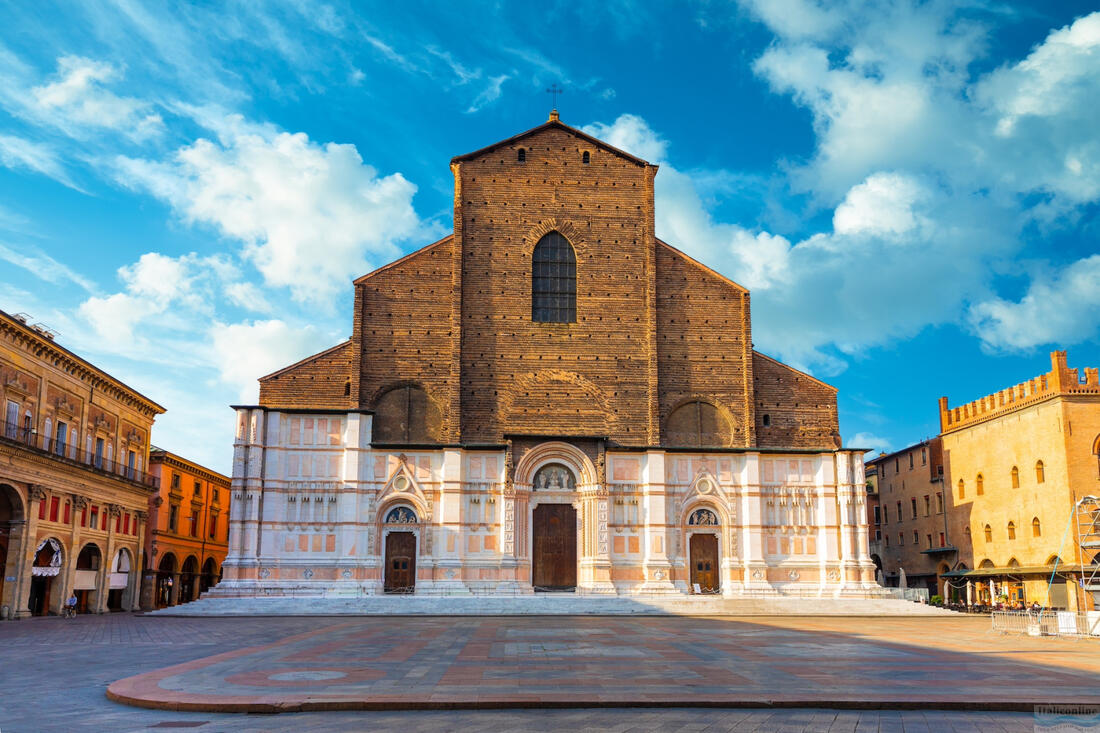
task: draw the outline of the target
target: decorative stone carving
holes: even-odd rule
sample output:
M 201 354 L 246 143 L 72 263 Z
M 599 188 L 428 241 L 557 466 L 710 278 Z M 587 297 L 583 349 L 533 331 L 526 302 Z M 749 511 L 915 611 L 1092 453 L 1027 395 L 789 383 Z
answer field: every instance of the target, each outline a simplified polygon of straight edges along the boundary
M 752 578 L 756 580 L 761 580 L 765 577 L 763 571 L 756 569 L 751 574 Z
M 308 580 L 312 578 L 314 574 L 313 570 L 308 568 L 306 569 L 305 569 L 303 573 L 303 577 Z
M 47 497 L 47 493 L 42 486 L 33 484 L 29 488 L 28 495 L 30 500 L 35 501 L 44 501 Z
M 265 567 L 259 570 L 259 578 L 265 579 L 269 577 L 271 573 L 269 569 Z
M 89 500 L 86 497 L 74 494 L 72 497 L 72 505 L 75 510 L 82 510 L 86 508 Z
M 352 578 L 352 573 L 351 569 L 349 569 L 345 568 L 342 572 L 341 574 L 343 578 L 348 579 Z
M 793 581 L 799 579 L 800 575 L 798 571 L 793 569 L 789 571 L 788 576 Z

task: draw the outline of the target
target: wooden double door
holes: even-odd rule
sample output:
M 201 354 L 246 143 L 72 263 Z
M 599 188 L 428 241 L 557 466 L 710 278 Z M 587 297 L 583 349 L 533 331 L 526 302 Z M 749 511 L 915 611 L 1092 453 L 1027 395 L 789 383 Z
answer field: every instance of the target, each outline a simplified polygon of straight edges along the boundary
M 532 526 L 533 564 L 533 585 L 537 591 L 562 591 L 575 590 L 577 583 L 577 552 L 576 511 L 571 504 L 541 504 L 534 509 Z
M 710 594 L 718 593 L 720 589 L 718 551 L 718 538 L 712 534 L 693 534 L 690 538 L 690 562 L 691 566 L 690 579 L 693 592 Z
M 415 584 L 415 568 L 416 546 L 415 535 L 411 532 L 400 531 L 387 533 L 385 542 L 384 593 L 413 593 Z

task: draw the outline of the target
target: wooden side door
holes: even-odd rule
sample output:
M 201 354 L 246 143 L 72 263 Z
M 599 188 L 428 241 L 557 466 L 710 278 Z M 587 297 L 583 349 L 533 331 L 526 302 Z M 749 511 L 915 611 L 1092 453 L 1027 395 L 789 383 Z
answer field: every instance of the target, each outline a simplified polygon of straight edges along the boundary
M 575 589 L 577 582 L 576 512 L 571 504 L 543 504 L 536 507 L 533 514 L 533 584 L 537 590 L 568 590 Z
M 694 591 L 696 584 L 702 593 L 718 593 L 720 588 L 718 572 L 718 547 L 717 536 L 710 534 L 693 534 L 690 539 L 691 582 Z
M 410 532 L 391 532 L 386 537 L 384 592 L 391 593 L 412 593 L 415 585 L 415 562 L 416 546 L 414 534 Z

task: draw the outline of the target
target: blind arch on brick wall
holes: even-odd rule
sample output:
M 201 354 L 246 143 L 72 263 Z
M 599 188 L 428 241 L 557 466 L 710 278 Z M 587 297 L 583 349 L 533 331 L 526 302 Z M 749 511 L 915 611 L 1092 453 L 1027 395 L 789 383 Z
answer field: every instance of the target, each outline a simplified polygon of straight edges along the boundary
M 714 404 L 701 400 L 694 400 L 682 404 L 671 411 L 665 422 L 666 445 L 692 447 L 727 447 L 732 444 L 733 434 L 733 425 L 728 416 Z
M 532 255 L 532 320 L 536 322 L 576 322 L 576 255 L 570 242 L 558 231 L 551 231 L 544 235 L 535 246 Z
M 372 442 L 383 443 L 439 443 L 441 418 L 440 411 L 424 389 L 414 384 L 403 384 L 391 388 L 381 393 L 375 401 L 373 408 L 374 414 L 372 425 Z

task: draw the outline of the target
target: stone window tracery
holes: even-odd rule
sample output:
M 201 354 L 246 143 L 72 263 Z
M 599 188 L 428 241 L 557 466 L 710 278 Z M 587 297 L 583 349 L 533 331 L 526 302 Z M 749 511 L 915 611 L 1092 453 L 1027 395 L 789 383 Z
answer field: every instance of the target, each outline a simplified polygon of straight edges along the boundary
M 567 323 L 576 321 L 576 257 L 572 246 L 562 234 L 552 230 L 540 239 L 532 254 L 532 320 L 536 322 L 552 322 Z

